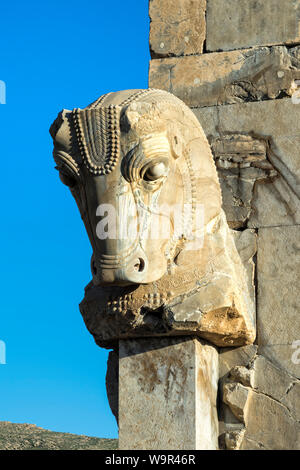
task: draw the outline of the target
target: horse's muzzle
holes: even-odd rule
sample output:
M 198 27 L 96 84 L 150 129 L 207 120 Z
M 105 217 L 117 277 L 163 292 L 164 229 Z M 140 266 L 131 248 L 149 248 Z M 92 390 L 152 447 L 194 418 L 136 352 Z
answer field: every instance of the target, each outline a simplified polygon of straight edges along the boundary
M 149 279 L 149 265 L 147 257 L 144 251 L 139 246 L 134 251 L 125 256 L 115 255 L 106 255 L 102 254 L 98 256 L 93 255 L 91 261 L 91 269 L 93 276 L 93 283 L 96 285 L 120 285 L 141 284 L 150 282 Z

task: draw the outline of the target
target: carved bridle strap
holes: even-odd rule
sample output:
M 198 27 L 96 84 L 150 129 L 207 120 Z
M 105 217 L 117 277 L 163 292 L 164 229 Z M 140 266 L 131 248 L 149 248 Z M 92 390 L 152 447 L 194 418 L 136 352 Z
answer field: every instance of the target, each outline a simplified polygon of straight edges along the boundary
M 120 115 L 123 107 L 129 105 L 131 102 L 136 101 L 143 96 L 154 91 L 150 89 L 148 90 L 140 90 L 134 93 L 118 105 L 112 105 L 105 106 L 104 101 L 111 93 L 104 95 L 87 108 L 83 109 L 77 108 L 72 111 L 74 126 L 78 144 L 83 161 L 90 172 L 96 176 L 110 173 L 115 167 L 118 161 L 120 154 Z
M 86 166 L 91 173 L 95 175 L 102 175 L 110 173 L 114 168 L 118 161 L 120 153 L 120 134 L 119 123 L 121 108 L 118 106 L 112 106 L 87 109 L 73 109 L 73 121 L 76 134 L 77 140 L 82 158 Z

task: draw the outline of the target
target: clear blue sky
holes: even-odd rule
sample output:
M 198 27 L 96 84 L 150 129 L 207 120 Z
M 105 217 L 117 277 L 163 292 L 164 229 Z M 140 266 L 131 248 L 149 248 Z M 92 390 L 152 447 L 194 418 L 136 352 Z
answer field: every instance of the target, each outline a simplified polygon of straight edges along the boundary
M 7 105 L 0 104 L 1 203 L 1 281 L 0 340 L 5 341 L 7 349 L 7 365 L 0 365 L 0 420 L 33 423 L 51 430 L 106 437 L 117 437 L 117 426 L 108 405 L 105 388 L 106 363 L 108 352 L 97 347 L 85 327 L 78 308 L 85 286 L 91 279 L 89 264 L 91 249 L 75 203 L 68 191 L 60 182 L 52 160 L 52 143 L 47 129 L 62 108 L 84 107 L 104 93 L 129 88 L 146 88 L 149 56 L 148 47 L 148 0 L 77 1 L 55 0 L 48 1 L 16 0 L 1 4 L 0 51 L 0 80 L 5 81 L 7 88 Z

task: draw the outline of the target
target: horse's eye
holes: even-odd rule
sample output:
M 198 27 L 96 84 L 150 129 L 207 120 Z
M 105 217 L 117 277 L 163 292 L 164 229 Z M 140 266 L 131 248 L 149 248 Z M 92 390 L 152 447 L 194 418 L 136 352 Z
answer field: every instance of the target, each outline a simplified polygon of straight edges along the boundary
M 148 167 L 143 175 L 143 179 L 147 181 L 154 181 L 166 175 L 167 170 L 166 165 L 162 162 L 158 163 L 157 163 L 152 166 Z
M 68 175 L 65 173 L 61 171 L 59 171 L 59 175 L 61 182 L 71 188 L 74 188 L 76 184 L 77 183 L 75 178 L 70 175 Z

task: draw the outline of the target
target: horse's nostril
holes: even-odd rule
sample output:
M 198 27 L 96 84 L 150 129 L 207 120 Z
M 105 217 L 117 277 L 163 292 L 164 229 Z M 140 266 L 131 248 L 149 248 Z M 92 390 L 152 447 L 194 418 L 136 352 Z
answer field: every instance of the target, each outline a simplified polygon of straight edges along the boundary
M 142 258 L 138 258 L 137 262 L 134 265 L 134 269 L 139 272 L 142 272 L 144 270 L 145 264 L 144 260 Z

